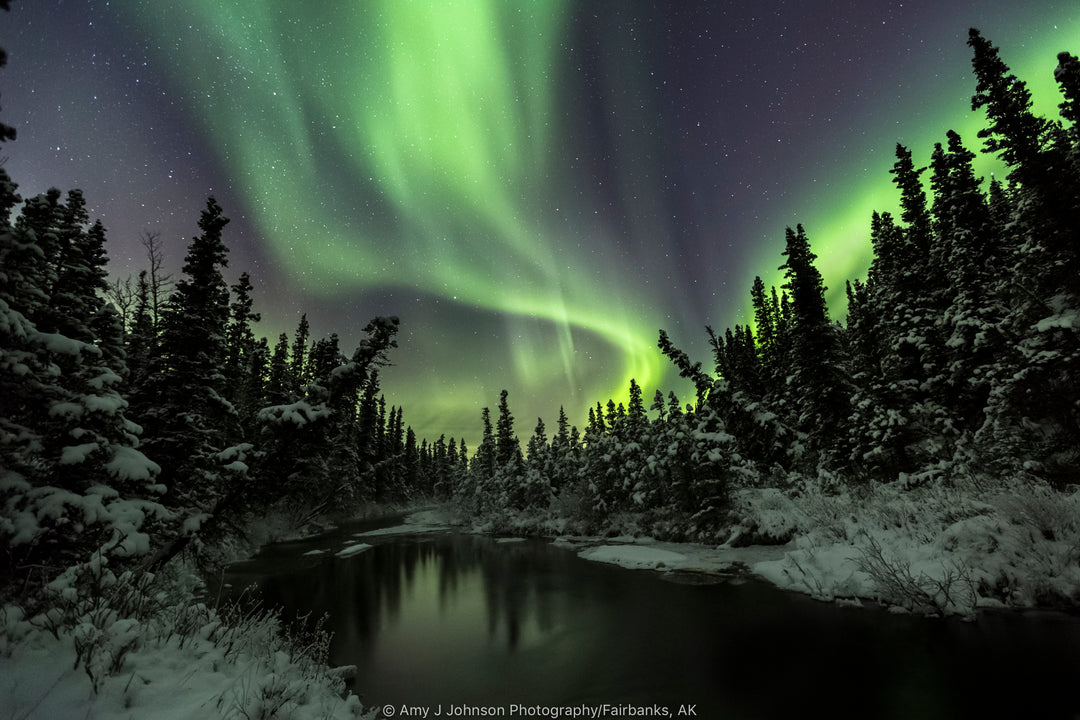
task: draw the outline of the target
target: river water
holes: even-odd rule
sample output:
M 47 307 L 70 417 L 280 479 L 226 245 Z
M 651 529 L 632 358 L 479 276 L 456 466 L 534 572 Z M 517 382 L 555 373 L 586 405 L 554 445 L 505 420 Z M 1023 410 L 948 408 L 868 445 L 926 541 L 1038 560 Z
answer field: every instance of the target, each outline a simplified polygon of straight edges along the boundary
M 584 561 L 573 551 L 538 540 L 510 542 L 452 532 L 354 537 L 355 533 L 398 522 L 393 518 L 379 523 L 355 524 L 320 538 L 268 546 L 253 560 L 232 566 L 224 578 L 234 591 L 257 584 L 266 605 L 283 605 L 286 619 L 300 614 L 329 615 L 332 664 L 359 667 L 351 688 L 370 706 L 391 706 L 397 716 L 412 707 L 451 713 L 452 707 L 500 709 L 510 718 L 513 706 L 614 706 L 612 717 L 635 717 L 636 708 L 668 708 L 672 716 L 725 719 L 825 716 L 840 718 L 1080 718 L 1080 617 L 1056 613 L 983 612 L 974 623 L 898 615 L 873 607 L 853 608 L 818 602 L 753 580 L 704 584 Z M 334 553 L 360 540 L 373 546 L 346 558 Z

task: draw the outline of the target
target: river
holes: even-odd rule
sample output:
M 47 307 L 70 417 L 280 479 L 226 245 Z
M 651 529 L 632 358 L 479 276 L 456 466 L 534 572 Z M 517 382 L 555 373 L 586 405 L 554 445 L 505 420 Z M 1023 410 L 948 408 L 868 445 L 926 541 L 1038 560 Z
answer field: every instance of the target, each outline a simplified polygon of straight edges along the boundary
M 352 688 L 369 706 L 390 706 L 396 715 L 428 707 L 430 716 L 456 708 L 511 711 L 512 707 L 613 706 L 605 717 L 640 717 L 638 708 L 667 708 L 672 716 L 725 719 L 825 716 L 837 718 L 1080 718 L 1080 617 L 1052 612 L 982 612 L 973 622 L 897 615 L 876 607 L 848 607 L 820 602 L 753 580 L 702 582 L 588 562 L 571 550 L 539 540 L 509 542 L 454 532 L 355 536 L 400 521 L 396 518 L 350 525 L 323 537 L 268 546 L 252 560 L 232 566 L 224 577 L 233 592 L 257 584 L 266 605 L 283 605 L 286 619 L 300 614 L 329 615 L 332 664 L 358 666 Z M 335 553 L 359 541 L 372 545 L 344 558 Z

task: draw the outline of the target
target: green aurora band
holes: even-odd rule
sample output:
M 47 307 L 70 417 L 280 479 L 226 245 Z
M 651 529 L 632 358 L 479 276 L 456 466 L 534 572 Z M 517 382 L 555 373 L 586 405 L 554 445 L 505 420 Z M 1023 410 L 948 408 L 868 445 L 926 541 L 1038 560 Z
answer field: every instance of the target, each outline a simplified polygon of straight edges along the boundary
M 343 284 L 353 287 L 409 287 L 531 321 L 541 319 L 553 324 L 558 351 L 535 354 L 525 345 L 514 354 L 517 375 L 537 384 L 575 376 L 575 332 L 592 333 L 616 348 L 624 366 L 606 395 L 624 397 L 630 377 L 647 387 L 661 384 L 666 367 L 654 344 L 660 320 L 617 311 L 627 305 L 583 271 L 560 262 L 544 217 L 529 207 L 526 198 L 545 198 L 553 130 L 552 63 L 564 14 L 561 2 L 509 4 L 496 0 L 423 4 L 396 1 L 342 5 L 320 22 L 293 23 L 291 3 L 235 4 L 198 0 L 143 6 L 144 30 L 161 35 L 161 28 L 185 27 L 199 36 L 190 42 L 162 36 L 159 43 L 185 55 L 182 63 L 170 57 L 169 67 L 203 69 L 174 75 L 200 109 L 198 114 L 232 178 L 237 178 L 258 231 L 271 244 L 274 260 L 297 276 L 319 279 L 305 289 L 335 295 Z M 379 204 L 374 222 L 365 228 L 348 221 L 360 202 Z M 302 240 L 317 237 L 317 248 Z
M 294 286 L 329 301 L 343 291 L 409 290 L 500 316 L 507 323 L 506 336 L 524 338 L 510 347 L 515 379 L 558 406 L 560 388 L 578 389 L 577 407 L 566 407 L 575 423 L 597 399 L 623 400 L 631 377 L 649 393 L 681 383 L 656 348 L 657 329 L 671 324 L 670 288 L 632 286 L 634 260 L 619 253 L 604 226 L 568 228 L 568 212 L 589 211 L 563 196 L 557 164 L 563 118 L 558 114 L 559 42 L 572 8 L 565 0 L 513 3 L 496 0 L 451 0 L 429 3 L 381 0 L 304 7 L 281 0 L 254 2 L 186 1 L 137 3 L 130 17 L 159 48 L 162 62 L 218 156 L 275 264 Z M 737 268 L 748 296 L 754 274 L 779 287 L 783 226 L 803 222 L 818 255 L 834 312 L 842 312 L 844 280 L 864 275 L 870 259 L 869 218 L 873 209 L 895 211 L 897 198 L 888 173 L 897 139 L 924 159 L 952 126 L 973 150 L 981 146 L 975 134 L 985 121 L 967 104 L 974 84 L 962 39 L 954 56 L 940 61 L 951 73 L 929 92 L 919 84 L 923 104 L 913 121 L 908 97 L 867 105 L 867 127 L 874 131 L 838 151 L 823 183 L 805 169 L 804 194 L 770 208 L 758 249 Z M 1044 114 L 1055 115 L 1058 96 L 1052 77 L 1054 54 L 1080 36 L 1080 22 L 1058 25 L 1016 58 L 1005 37 L 988 32 L 1018 76 L 1028 81 Z M 443 389 L 430 379 L 402 398 L 420 435 L 454 431 L 445 418 L 469 413 L 475 426 L 481 381 Z M 604 379 L 583 378 L 582 348 L 602 346 L 619 358 L 619 368 L 606 367 Z M 640 179 L 620 178 L 623 207 L 650 203 Z M 718 328 L 750 318 L 747 306 L 709 308 Z M 526 415 L 517 432 L 524 437 L 531 428 Z M 672 273 L 672 267 L 657 267 L 657 277 Z M 882 131 L 881 116 L 896 120 Z M 647 222 L 633 233 L 653 233 Z M 468 436 L 474 448 L 478 426 Z
M 912 96 L 868 101 L 864 122 L 876 130 L 854 147 L 843 148 L 843 161 L 829 170 L 832 182 L 819 185 L 809 172 L 799 184 L 806 191 L 773 216 L 777 226 L 772 227 L 768 252 L 756 258 L 755 267 L 746 269 L 747 276 L 761 275 L 766 285 L 782 286 L 784 277 L 776 268 L 782 263 L 783 225 L 803 224 L 818 258 L 817 264 L 828 286 L 827 303 L 834 317 L 843 318 L 846 311 L 845 281 L 865 277 L 872 257 L 869 233 L 872 212 L 891 212 L 899 222 L 899 193 L 889 174 L 895 160 L 894 149 L 897 141 L 912 151 L 916 167 L 928 166 L 935 143 L 944 143 L 949 128 L 959 133 L 966 147 L 978 155 L 974 165 L 987 184 L 990 176 L 1004 177 L 1005 167 L 996 157 L 981 152 L 983 141 L 976 135 L 988 123 L 982 111 L 972 111 L 970 101 L 975 87 L 966 40 L 966 27 L 961 20 L 957 27 L 964 31 L 949 48 L 951 54 L 937 63 L 948 73 L 940 78 L 935 75 L 919 86 L 920 107 L 911 107 Z M 1001 48 L 1002 57 L 1013 73 L 1026 83 L 1033 96 L 1033 111 L 1048 118 L 1058 118 L 1058 104 L 1063 100 L 1053 76 L 1057 52 L 1067 49 L 1075 53 L 1080 39 L 1080 17 L 1051 20 L 1034 16 L 1026 28 L 981 28 L 984 35 Z M 748 322 L 753 316 L 747 283 L 747 299 L 738 322 Z M 1008 39 L 1026 34 L 1032 39 L 1020 46 Z M 893 119 L 889 133 L 883 131 L 881 118 Z M 930 197 L 928 170 L 923 177 L 925 190 Z

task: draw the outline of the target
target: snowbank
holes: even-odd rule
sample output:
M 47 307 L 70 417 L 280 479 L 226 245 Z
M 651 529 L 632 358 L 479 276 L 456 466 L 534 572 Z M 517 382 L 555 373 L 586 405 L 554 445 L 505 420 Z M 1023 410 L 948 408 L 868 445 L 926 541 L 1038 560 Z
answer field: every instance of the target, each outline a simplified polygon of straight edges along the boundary
M 320 628 L 285 631 L 276 614 L 232 607 L 218 612 L 175 589 L 188 578 L 163 585 L 150 574 L 114 576 L 102 561 L 57 584 L 49 604 L 33 617 L 26 618 L 21 607 L 0 607 L 0 716 L 36 720 L 83 717 L 107 720 L 285 717 L 295 720 L 374 718 L 375 712 L 364 714 L 359 698 L 346 692 L 344 678 L 356 669 L 327 667 L 330 636 Z
M 630 569 L 660 569 L 674 567 L 686 561 L 687 557 L 683 554 L 653 547 L 637 545 L 604 545 L 583 550 L 578 555 L 584 559 L 613 564 Z
M 1075 607 L 1080 604 L 1080 490 L 1063 494 L 1038 485 L 1000 483 L 995 486 L 909 488 L 897 483 L 837 492 L 809 483 L 785 492 L 775 489 L 741 490 L 735 499 L 730 541 L 715 547 L 686 543 L 658 543 L 649 538 L 624 537 L 606 541 L 595 537 L 564 536 L 554 539 L 556 545 L 578 550 L 581 558 L 636 569 L 661 570 L 669 573 L 752 574 L 787 590 L 801 592 L 824 601 L 879 602 L 901 612 L 972 617 L 979 607 Z M 749 539 L 776 542 L 791 538 L 782 544 L 741 546 Z
M 672 573 L 691 573 L 710 576 L 726 576 L 749 573 L 752 565 L 769 560 L 781 560 L 789 546 L 716 547 L 690 543 L 658 542 L 648 538 L 614 538 L 620 544 L 602 543 L 596 538 L 573 536 L 565 536 L 554 539 L 554 545 L 578 550 L 578 556 L 585 560 L 614 564 L 627 569 L 657 570 Z
M 416 534 L 438 532 L 447 532 L 453 529 L 453 524 L 445 512 L 438 510 L 424 510 L 412 513 L 404 519 L 403 524 L 364 532 L 355 533 L 353 537 L 374 537 L 407 534 Z

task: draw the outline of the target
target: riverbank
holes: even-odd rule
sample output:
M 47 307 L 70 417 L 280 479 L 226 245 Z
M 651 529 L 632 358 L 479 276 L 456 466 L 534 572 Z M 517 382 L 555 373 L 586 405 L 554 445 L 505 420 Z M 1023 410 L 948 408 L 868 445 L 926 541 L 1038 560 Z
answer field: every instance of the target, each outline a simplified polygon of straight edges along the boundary
M 1080 487 L 1064 494 L 1036 484 L 1017 482 L 909 485 L 901 483 L 880 484 L 857 488 L 815 481 L 784 488 L 741 489 L 732 495 L 725 541 L 716 545 L 661 541 L 637 530 L 648 524 L 628 513 L 614 520 L 607 534 L 574 535 L 574 520 L 556 515 L 515 517 L 509 514 L 463 524 L 475 533 L 543 535 L 578 551 L 583 558 L 630 568 L 709 575 L 751 574 L 781 588 L 806 594 L 820 600 L 850 603 L 871 602 L 885 605 L 895 611 L 971 618 L 980 608 L 1053 609 L 1076 611 L 1080 606 Z
M 200 572 L 178 560 L 156 575 L 116 574 L 100 559 L 73 569 L 48 587 L 46 605 L 31 614 L 14 605 L 0 608 L 0 717 L 24 720 L 87 717 L 103 720 L 150 718 L 165 720 L 242 717 L 286 717 L 295 720 L 349 720 L 375 717 L 375 711 L 366 712 L 358 697 L 347 692 L 345 681 L 355 668 L 328 666 L 329 635 L 318 628 L 299 630 L 276 612 L 253 601 L 221 605 L 206 596 Z M 213 561 L 224 564 L 253 556 L 263 545 L 330 531 L 338 522 L 326 520 L 295 527 L 280 519 L 269 519 L 243 536 L 214 549 Z M 373 506 L 359 519 L 392 518 L 427 506 Z
M 903 488 L 895 485 L 828 492 L 809 484 L 796 490 L 749 489 L 733 495 L 728 538 L 718 545 L 664 541 L 641 534 L 572 535 L 573 523 L 557 516 L 476 520 L 455 517 L 452 507 L 425 505 L 367 513 L 369 518 L 403 516 L 400 524 L 354 533 L 348 546 L 325 551 L 363 553 L 381 536 L 458 531 L 500 535 L 499 542 L 512 542 L 520 534 L 541 535 L 587 560 L 662 573 L 667 580 L 700 584 L 754 575 L 784 589 L 842 603 L 876 602 L 904 612 L 971 617 L 981 608 L 1075 608 L 1080 595 L 1080 493 L 1056 493 L 1028 486 Z M 32 618 L 13 606 L 0 610 L 0 717 L 41 718 L 84 716 L 104 719 L 236 717 L 369 718 L 357 697 L 344 692 L 350 668 L 329 668 L 326 633 L 296 633 L 274 613 L 237 605 L 220 609 L 198 601 L 198 575 L 182 565 L 156 577 L 115 576 L 104 564 L 90 563 L 53 585 L 55 604 Z M 307 536 L 314 528 L 298 531 L 266 528 L 268 542 Z M 621 517 L 617 527 L 634 528 L 633 517 Z
M 68 572 L 48 588 L 48 604 L 29 616 L 23 608 L 12 605 L 0 608 L 0 717 L 25 720 L 85 717 L 107 720 L 142 718 L 168 720 L 241 717 L 286 717 L 295 720 L 350 720 L 375 717 L 345 685 L 354 668 L 328 665 L 329 635 L 322 630 L 299 630 L 275 610 L 250 599 L 220 606 L 214 594 L 208 594 L 200 571 L 178 559 L 157 575 L 115 574 L 102 560 L 93 560 Z M 431 502 L 398 505 L 371 505 L 360 516 L 312 519 L 299 526 L 283 517 L 265 517 L 242 535 L 212 549 L 211 561 L 222 565 L 251 558 L 265 545 L 327 533 L 344 523 L 412 516 L 421 530 Z

